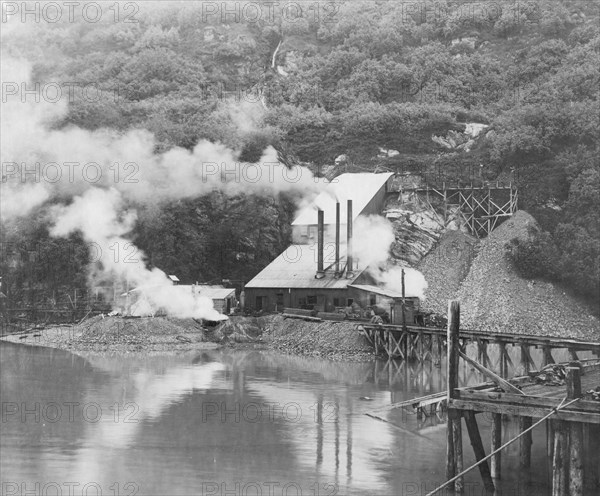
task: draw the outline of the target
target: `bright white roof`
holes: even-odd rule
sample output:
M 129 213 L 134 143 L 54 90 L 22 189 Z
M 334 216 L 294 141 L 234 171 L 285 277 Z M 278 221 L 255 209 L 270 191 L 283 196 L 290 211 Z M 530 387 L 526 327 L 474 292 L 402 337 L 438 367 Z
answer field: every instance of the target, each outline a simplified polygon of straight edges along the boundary
M 375 195 L 394 174 L 390 173 L 346 173 L 335 178 L 326 186 L 326 190 L 322 192 L 317 196 L 312 205 L 302 209 L 291 225 L 317 225 L 317 208 L 321 208 L 324 212 L 324 224 L 335 224 L 336 201 L 340 201 L 340 208 L 341 224 L 346 224 L 347 218 L 347 200 L 353 200 L 353 221 L 357 218 Z
M 245 286 L 245 288 L 271 288 L 344 289 L 358 279 L 363 270 L 355 270 L 353 277 L 349 278 L 344 277 L 334 278 L 334 267 L 335 257 L 333 253 L 326 252 L 324 258 L 325 277 L 321 279 L 315 278 L 317 267 L 317 254 L 314 246 L 308 245 L 292 245 L 249 282 Z M 346 268 L 346 245 L 340 245 L 340 269 Z

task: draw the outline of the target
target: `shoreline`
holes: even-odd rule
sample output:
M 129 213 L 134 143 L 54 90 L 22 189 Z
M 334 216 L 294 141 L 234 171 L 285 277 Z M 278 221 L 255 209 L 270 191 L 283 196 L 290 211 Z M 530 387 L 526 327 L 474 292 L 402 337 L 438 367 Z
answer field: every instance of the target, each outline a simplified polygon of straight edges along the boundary
M 37 346 L 68 351 L 78 355 L 107 354 L 149 356 L 219 349 L 275 351 L 287 355 L 326 359 L 331 361 L 370 362 L 377 358 L 373 349 L 355 329 L 353 323 L 317 323 L 286 319 L 276 314 L 263 317 L 245 317 L 237 316 L 214 328 L 205 328 L 192 319 L 175 319 L 167 317 L 151 317 L 136 319 L 125 319 L 118 317 L 98 316 L 79 324 L 51 327 L 1 336 L 0 341 L 29 346 Z

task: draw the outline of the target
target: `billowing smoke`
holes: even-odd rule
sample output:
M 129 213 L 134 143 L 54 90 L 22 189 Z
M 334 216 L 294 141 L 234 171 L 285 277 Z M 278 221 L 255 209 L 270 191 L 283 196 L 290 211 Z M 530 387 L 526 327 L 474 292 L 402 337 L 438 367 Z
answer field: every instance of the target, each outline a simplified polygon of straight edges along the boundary
M 216 319 L 217 314 L 210 300 L 183 294 L 161 270 L 147 268 L 143 253 L 135 249 L 135 257 L 115 256 L 114 248 L 131 245 L 127 237 L 136 223 L 135 210 L 126 210 L 125 204 L 138 204 L 196 197 L 218 189 L 227 194 L 250 193 L 271 195 L 287 191 L 298 191 L 305 197 L 318 192 L 321 187 L 308 169 L 301 167 L 288 168 L 277 161 L 277 152 L 272 148 L 267 149 L 258 163 L 239 163 L 239 153 L 220 144 L 201 140 L 192 151 L 177 147 L 161 154 L 155 153 L 156 143 L 154 136 L 146 130 L 133 130 L 123 133 L 108 129 L 89 131 L 75 127 L 59 128 L 55 127 L 68 113 L 67 102 L 63 100 L 52 103 L 45 98 L 23 98 L 22 87 L 35 88 L 35 83 L 31 81 L 31 65 L 26 61 L 4 56 L 2 78 L 3 119 L 2 124 L 3 147 L 1 151 L 2 177 L 0 200 L 0 215 L 3 222 L 28 215 L 32 210 L 50 202 L 55 205 L 50 211 L 52 236 L 62 237 L 79 231 L 94 247 L 96 260 L 90 270 L 90 286 L 97 285 L 101 281 L 126 282 L 128 287 L 145 288 L 143 302 L 154 310 L 160 308 L 175 316 Z M 239 114 L 235 120 L 245 122 L 243 131 L 247 132 L 252 123 Z
M 381 286 L 400 293 L 402 289 L 402 268 L 405 272 L 405 286 L 407 295 L 423 298 L 427 283 L 422 273 L 412 268 L 393 265 L 390 261 L 390 248 L 395 239 L 393 227 L 390 221 L 383 217 L 374 215 L 372 216 L 359 216 L 354 223 L 353 252 L 355 257 L 359 260 L 360 265 L 369 269 L 369 273 Z

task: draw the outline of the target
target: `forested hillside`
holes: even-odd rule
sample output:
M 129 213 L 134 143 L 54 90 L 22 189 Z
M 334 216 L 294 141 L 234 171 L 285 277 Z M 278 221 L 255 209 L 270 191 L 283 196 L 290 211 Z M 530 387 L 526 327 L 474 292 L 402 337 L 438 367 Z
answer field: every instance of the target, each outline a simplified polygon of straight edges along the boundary
M 599 157 L 600 18 L 598 4 L 592 1 L 494 2 L 462 5 L 438 0 L 409 9 L 404 1 L 299 2 L 303 13 L 278 10 L 256 21 L 244 15 L 207 14 L 199 2 L 142 2 L 134 23 L 102 21 L 97 23 L 41 23 L 15 33 L 2 50 L 33 62 L 36 82 L 77 82 L 66 117 L 52 126 L 126 130 L 143 127 L 157 136 L 157 153 L 178 146 L 190 149 L 203 138 L 238 150 L 240 161 L 257 161 L 268 144 L 276 147 L 285 163 L 305 163 L 318 172 L 344 154 L 347 170 L 413 170 L 463 181 L 518 181 L 522 205 L 544 228 L 528 242 L 514 242 L 509 250 L 523 275 L 555 280 L 593 302 L 600 296 L 600 174 Z M 289 224 L 295 211 L 294 198 L 284 192 L 275 197 L 248 195 L 227 196 L 216 192 L 194 199 L 138 207 L 139 219 L 134 234 L 135 244 L 147 254 L 149 263 L 190 282 L 250 279 L 289 243 Z M 67 241 L 50 238 L 44 220 L 46 209 L 38 209 L 32 217 L 2 224 L 2 239 L 18 249 L 4 258 L 0 269 L 16 298 L 29 281 L 42 283 L 47 289 L 85 285 L 86 247 L 77 237 Z M 469 148 L 446 147 L 431 138 L 462 132 L 469 122 L 487 124 L 486 133 Z M 93 99 L 80 89 L 87 85 L 102 96 Z M 28 252 L 34 249 L 42 254 L 30 262 Z M 400 152 L 382 156 L 381 148 Z

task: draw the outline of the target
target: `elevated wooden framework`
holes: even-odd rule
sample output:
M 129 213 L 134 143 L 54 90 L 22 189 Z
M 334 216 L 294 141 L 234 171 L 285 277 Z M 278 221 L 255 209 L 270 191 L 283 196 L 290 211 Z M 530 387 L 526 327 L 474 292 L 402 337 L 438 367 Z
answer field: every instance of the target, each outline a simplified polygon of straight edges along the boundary
M 442 200 L 444 205 L 444 216 L 446 220 L 448 205 L 457 205 L 462 219 L 474 236 L 484 237 L 490 234 L 501 221 L 511 216 L 518 210 L 518 190 L 512 183 L 508 185 L 482 186 L 477 187 L 471 186 L 454 186 L 443 183 L 441 188 L 428 186 L 419 188 L 400 190 L 405 192 L 412 191 L 425 195 L 429 203 L 431 194 Z
M 552 352 L 556 350 L 568 350 L 571 360 L 578 360 L 581 352 L 591 352 L 600 358 L 600 342 L 593 342 L 553 337 L 504 333 L 492 333 L 473 330 L 459 329 L 459 347 L 461 352 L 466 353 L 468 344 L 476 347 L 477 361 L 485 367 L 495 371 L 502 377 L 507 377 L 530 372 L 556 362 Z M 445 329 L 427 327 L 369 324 L 363 323 L 356 326 L 358 331 L 362 333 L 375 349 L 376 353 L 381 353 L 390 358 L 407 360 L 412 359 L 422 362 L 429 360 L 440 361 L 447 346 L 447 334 Z M 534 359 L 533 349 L 540 349 L 539 358 Z M 496 360 L 490 359 L 491 351 L 495 347 Z

